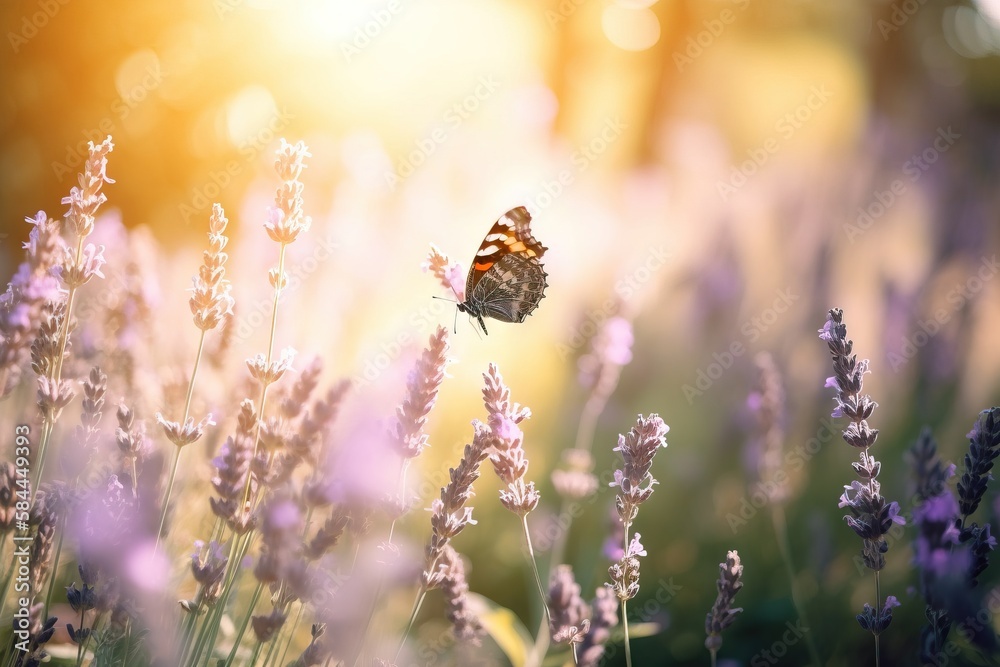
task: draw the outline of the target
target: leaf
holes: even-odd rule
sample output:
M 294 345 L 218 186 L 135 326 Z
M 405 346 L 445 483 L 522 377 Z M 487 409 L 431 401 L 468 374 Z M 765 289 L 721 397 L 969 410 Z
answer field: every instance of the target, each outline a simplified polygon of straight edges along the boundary
M 476 613 L 486 631 L 503 652 L 514 667 L 520 667 L 524 665 L 533 645 L 532 637 L 516 615 L 510 610 L 480 595 L 470 592 L 468 596 L 471 609 Z

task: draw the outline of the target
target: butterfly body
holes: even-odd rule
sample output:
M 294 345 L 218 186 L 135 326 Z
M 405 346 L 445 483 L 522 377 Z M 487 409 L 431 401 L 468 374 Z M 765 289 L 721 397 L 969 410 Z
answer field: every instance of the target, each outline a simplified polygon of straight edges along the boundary
M 520 323 L 536 309 L 544 295 L 547 276 L 539 260 L 547 249 L 532 236 L 530 228 L 531 216 L 524 206 L 509 210 L 497 221 L 486 235 L 473 261 L 468 274 L 464 300 L 458 304 L 458 309 L 477 319 L 484 332 L 488 334 L 483 318 L 489 317 L 503 322 Z

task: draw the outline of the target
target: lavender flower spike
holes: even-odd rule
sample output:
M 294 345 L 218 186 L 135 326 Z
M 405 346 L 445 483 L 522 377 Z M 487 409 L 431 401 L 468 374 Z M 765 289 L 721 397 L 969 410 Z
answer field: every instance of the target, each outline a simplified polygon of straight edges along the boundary
M 659 447 L 666 447 L 665 437 L 670 429 L 657 414 L 651 414 L 647 419 L 639 415 L 636 424 L 627 435 L 619 435 L 618 446 L 612 450 L 620 452 L 624 460 L 623 468 L 614 471 L 614 481 L 609 485 L 619 487 L 620 491 L 616 499 L 616 506 L 622 522 L 628 527 L 635 518 L 640 504 L 650 497 L 657 482 L 650 473 L 653 457 Z
M 705 645 L 712 655 L 714 664 L 715 656 L 722 644 L 722 632 L 732 624 L 738 614 L 742 612 L 742 608 L 736 608 L 732 606 L 735 596 L 743 586 L 741 579 L 744 570 L 737 551 L 728 551 L 726 561 L 719 564 L 720 576 L 717 582 L 718 595 L 711 611 L 706 616 L 705 624 L 707 637 Z
M 876 480 L 882 466 L 868 451 L 877 439 L 878 430 L 870 427 L 867 421 L 877 406 L 870 396 L 862 393 L 864 375 L 870 372 L 868 359 L 859 361 L 853 351 L 853 341 L 847 338 L 847 328 L 843 321 L 843 310 L 831 309 L 824 327 L 819 330 L 819 338 L 827 343 L 833 362 L 834 376 L 827 379 L 825 386 L 836 389 L 836 407 L 831 415 L 835 418 L 846 416 L 851 421 L 843 432 L 843 439 L 850 445 L 860 450 L 860 460 L 851 464 L 860 479 L 853 481 L 841 495 L 839 506 L 848 508 L 851 514 L 844 517 L 849 527 L 863 540 L 862 557 L 866 566 L 875 572 L 877 604 L 881 604 L 878 574 L 885 565 L 885 554 L 890 546 L 884 538 L 894 523 L 905 524 L 898 503 L 886 501 L 880 494 L 880 483 Z M 896 599 L 889 595 L 882 610 L 876 611 L 869 605 L 865 604 L 865 610 L 858 618 L 859 623 L 876 636 L 876 664 L 878 664 L 878 636 L 891 622 L 891 610 Z
M 445 371 L 449 360 L 447 356 L 449 345 L 447 329 L 439 326 L 430 338 L 428 347 L 424 350 L 407 380 L 407 395 L 402 405 L 396 410 L 397 422 L 393 434 L 393 443 L 401 457 L 405 459 L 418 457 L 427 445 L 428 437 L 424 431 L 428 415 L 436 401 L 437 395 L 445 376 Z

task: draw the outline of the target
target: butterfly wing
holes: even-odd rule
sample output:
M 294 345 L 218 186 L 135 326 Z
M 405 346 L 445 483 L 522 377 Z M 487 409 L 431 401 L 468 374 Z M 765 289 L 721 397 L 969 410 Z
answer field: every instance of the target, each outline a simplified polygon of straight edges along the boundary
M 480 306 L 482 315 L 506 322 L 520 323 L 537 308 L 547 286 L 546 275 L 536 255 L 529 257 L 514 253 L 505 255 L 493 264 L 475 286 L 472 297 Z
M 521 322 L 536 308 L 543 297 L 547 277 L 539 260 L 548 249 L 534 238 L 530 229 L 531 216 L 525 207 L 517 207 L 504 214 L 488 232 L 474 258 L 468 274 L 464 302 L 458 304 L 459 311 L 468 313 L 477 319 L 485 334 L 486 328 L 483 318 L 489 317 L 506 322 Z
M 514 256 L 538 260 L 548 250 L 532 236 L 530 228 L 531 216 L 525 207 L 521 206 L 510 210 L 498 219 L 486 235 L 474 258 L 468 274 L 465 293 L 467 300 L 474 294 L 479 283 L 501 259 L 507 256 Z

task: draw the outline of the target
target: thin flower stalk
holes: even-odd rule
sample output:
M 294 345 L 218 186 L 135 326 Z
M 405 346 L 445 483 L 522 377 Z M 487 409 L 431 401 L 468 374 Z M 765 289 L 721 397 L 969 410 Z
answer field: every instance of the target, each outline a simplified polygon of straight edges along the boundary
M 421 454 L 428 445 L 428 435 L 424 432 L 428 416 L 436 401 L 449 361 L 447 354 L 449 350 L 448 331 L 440 325 L 429 339 L 428 347 L 424 349 L 407 379 L 407 392 L 403 402 L 396 410 L 396 419 L 390 435 L 390 446 L 400 459 L 396 496 L 388 498 L 382 503 L 390 514 L 390 524 L 386 543 L 379 545 L 383 553 L 391 557 L 397 553 L 392 541 L 396 522 L 409 509 L 406 497 L 406 475 L 410 462 Z M 362 651 L 383 590 L 385 572 L 383 568 L 379 575 L 358 648 L 358 656 Z
M 228 316 L 232 315 L 234 300 L 230 294 L 231 285 L 225 276 L 228 254 L 224 251 L 229 242 L 225 232 L 228 221 L 220 204 L 214 204 L 209 222 L 209 247 L 203 252 L 203 263 L 193 281 L 189 303 L 195 325 L 200 331 L 198 346 L 187 388 L 182 416 L 179 422 L 168 421 L 158 414 L 157 419 L 161 424 L 169 440 L 175 445 L 170 472 L 161 507 L 161 515 L 154 549 L 157 549 L 162 535 L 179 463 L 181 450 L 201 437 L 204 427 L 212 423 L 212 416 L 208 415 L 198 427 L 192 428 L 194 423 L 189 414 L 197 375 L 201 364 L 207 333 L 217 327 Z
M 276 150 L 275 170 L 281 182 L 276 191 L 275 206 L 268 208 L 268 217 L 264 227 L 270 239 L 279 244 L 278 265 L 268 271 L 269 282 L 273 289 L 267 349 L 246 361 L 250 376 L 260 386 L 258 417 L 251 441 L 250 470 L 246 477 L 239 509 L 241 513 L 252 508 L 263 500 L 263 493 L 259 494 L 255 502 L 250 502 L 256 476 L 254 468 L 261 442 L 269 388 L 291 369 L 296 352 L 290 347 L 282 350 L 278 359 L 274 359 L 274 353 L 280 297 L 288 282 L 285 266 L 287 247 L 311 226 L 311 219 L 303 213 L 302 184 L 300 179 L 305 160 L 310 154 L 302 141 L 292 145 L 282 138 L 280 147 Z M 240 572 L 239 564 L 249 549 L 252 533 L 249 529 L 245 534 L 233 536 L 223 601 L 227 600 Z M 210 628 L 211 637 L 207 640 L 209 656 L 219 627 Z M 197 661 L 203 643 L 200 637 L 191 658 Z M 213 613 L 220 616 L 224 604 L 220 604 Z M 271 461 L 269 456 L 263 467 L 269 470 Z
M 785 460 L 785 393 L 781 374 L 771 354 L 762 351 L 755 357 L 754 362 L 758 372 L 758 386 L 747 398 L 747 405 L 757 418 L 758 427 L 754 452 L 758 458 L 757 470 L 760 486 L 766 493 L 777 543 L 788 577 L 792 602 L 804 627 L 811 628 L 801 596 L 792 555 L 784 506 L 790 495 L 788 479 L 782 465 Z M 822 664 L 811 632 L 806 631 L 805 641 L 812 663 L 817 666 Z
M 277 327 L 278 307 L 282 291 L 288 282 L 285 267 L 287 246 L 311 227 L 311 218 L 303 213 L 303 207 L 301 173 L 305 166 L 305 159 L 311 155 L 303 142 L 292 145 L 282 138 L 275 163 L 275 169 L 281 182 L 276 192 L 274 207 L 269 208 L 267 221 L 264 226 L 269 238 L 279 244 L 278 266 L 270 270 L 268 275 L 273 291 L 269 332 L 266 353 L 247 361 L 251 374 L 261 385 L 259 403 L 261 417 L 265 414 L 268 389 L 290 367 L 294 351 L 288 348 L 282 352 L 280 361 L 274 362 L 273 356 Z M 260 430 L 259 425 L 254 442 L 252 459 L 256 458 L 260 440 Z M 244 499 L 248 498 L 250 492 L 248 476 Z
M 597 477 L 593 474 L 594 460 L 591 451 L 597 423 L 618 383 L 622 370 L 632 359 L 631 347 L 634 340 L 631 322 L 626 316 L 616 315 L 608 319 L 591 341 L 590 350 L 578 360 L 579 382 L 590 391 L 579 419 L 574 447 L 561 452 L 563 467 L 552 472 L 551 481 L 560 501 L 559 517 L 566 517 L 565 523 L 560 526 L 549 553 L 549 577 L 562 561 L 572 523 L 573 514 L 570 510 L 570 504 L 580 502 L 595 494 L 599 484 Z M 537 665 L 547 650 L 549 641 L 549 629 L 544 620 L 540 624 L 527 665 Z
M 473 441 L 465 446 L 462 458 L 457 467 L 449 470 L 450 482 L 441 489 L 440 497 L 431 502 L 431 537 L 425 549 L 424 565 L 420 578 L 420 586 L 407 624 L 393 661 L 397 662 L 428 591 L 441 587 L 445 577 L 442 560 L 444 552 L 450 541 L 468 526 L 477 523 L 472 517 L 473 508 L 466 505 L 474 497 L 473 483 L 479 478 L 481 464 L 488 458 L 492 442 L 491 431 L 477 419 L 473 422 L 474 432 Z
M 483 399 L 487 414 L 493 449 L 489 459 L 497 476 L 506 487 L 499 492 L 501 505 L 519 517 L 526 548 L 526 554 L 530 564 L 542 605 L 546 623 L 551 624 L 551 615 L 546 603 L 547 595 L 540 576 L 527 522 L 527 515 L 537 507 L 540 497 L 533 481 L 525 481 L 529 464 L 523 445 L 523 433 L 518 425 L 530 416 L 530 410 L 511 401 L 510 390 L 505 384 L 496 364 L 490 363 L 484 377 Z
M 892 619 L 892 608 L 900 604 L 894 596 L 888 596 L 883 606 L 881 599 L 879 572 L 885 565 L 885 555 L 889 545 L 884 538 L 894 523 L 901 525 L 905 522 L 897 502 L 888 502 L 880 495 L 880 483 L 876 480 L 882 465 L 868 452 L 878 436 L 878 430 L 870 427 L 867 421 L 877 406 L 870 396 L 862 393 L 864 376 L 870 372 L 868 359 L 859 361 L 853 351 L 853 341 L 847 338 L 847 328 L 843 321 L 843 310 L 831 309 L 824 327 L 819 330 L 819 338 L 827 343 L 833 361 L 834 375 L 826 380 L 826 386 L 836 390 L 835 400 L 837 405 L 832 414 L 833 418 L 848 417 L 851 421 L 843 432 L 843 439 L 851 446 L 860 450 L 860 461 L 851 464 L 860 479 L 845 487 L 838 506 L 850 508 L 851 514 L 844 517 L 848 525 L 863 541 L 862 557 L 866 566 L 875 572 L 876 607 L 866 604 L 857 619 L 862 628 L 872 633 L 875 641 L 875 663 L 880 664 L 879 636 L 889 625 Z

